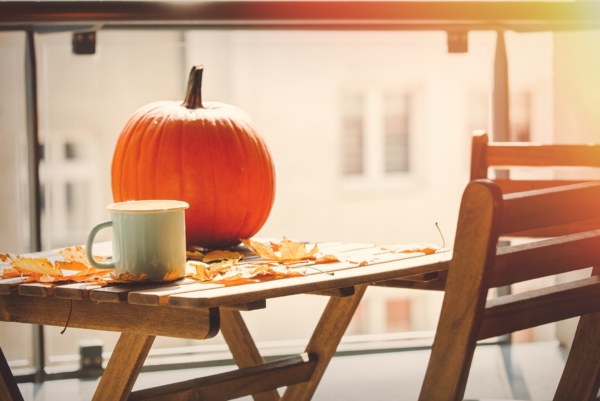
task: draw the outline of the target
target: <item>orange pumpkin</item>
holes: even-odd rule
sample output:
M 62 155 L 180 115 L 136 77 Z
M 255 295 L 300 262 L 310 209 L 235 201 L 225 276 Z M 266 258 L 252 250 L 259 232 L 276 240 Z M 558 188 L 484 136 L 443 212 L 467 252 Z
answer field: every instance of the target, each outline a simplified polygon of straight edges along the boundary
M 186 212 L 186 230 L 187 244 L 211 248 L 220 248 L 238 244 L 240 238 L 250 238 L 264 225 L 274 202 L 275 180 L 274 166 L 267 147 L 248 115 L 234 106 L 213 102 L 202 103 L 201 86 L 203 67 L 199 65 L 192 68 L 184 103 L 169 101 L 154 102 L 143 107 L 134 113 L 126 124 L 117 142 L 112 165 L 112 188 L 115 201 L 154 199 L 170 199 L 187 201 L 191 207 Z

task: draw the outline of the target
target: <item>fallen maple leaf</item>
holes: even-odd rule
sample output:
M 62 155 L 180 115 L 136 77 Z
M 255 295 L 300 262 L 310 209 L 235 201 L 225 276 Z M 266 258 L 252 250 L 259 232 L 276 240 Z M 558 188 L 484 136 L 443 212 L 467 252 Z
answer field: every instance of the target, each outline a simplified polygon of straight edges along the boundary
M 177 280 L 179 277 L 179 271 L 176 269 L 170 269 L 165 275 L 162 280 L 166 282 L 171 281 Z
M 208 253 L 202 258 L 202 262 L 207 263 L 218 260 L 236 259 L 238 260 L 243 257 L 242 253 L 225 250 L 216 250 Z
M 127 272 L 119 275 L 114 275 L 114 273 L 110 274 L 112 275 L 112 280 L 116 282 L 140 282 L 147 281 L 148 279 L 148 275 L 144 273 L 137 275 Z
M 86 268 L 90 266 L 86 255 L 86 251 L 82 246 L 77 245 L 74 247 L 67 247 L 62 249 L 58 251 L 58 254 L 62 256 L 66 261 L 73 262 L 78 262 L 87 266 Z M 100 256 L 94 256 L 94 259 L 99 262 L 103 262 L 107 260 Z M 78 270 L 76 269 L 69 269 L 72 270 Z
M 63 276 L 62 272 L 59 268 L 55 268 L 50 261 L 46 258 L 18 258 L 20 259 L 13 260 L 10 264 L 13 268 L 22 273 L 27 275 L 32 274 L 46 275 L 54 277 L 58 277 Z
M 271 248 L 270 248 L 259 242 L 254 241 L 250 239 L 242 239 L 241 241 L 253 252 L 260 257 L 269 260 L 273 260 L 280 263 L 293 262 L 303 260 L 310 260 L 315 259 L 315 256 L 319 250 L 317 244 L 307 253 L 305 244 L 289 240 L 285 236 L 280 244 L 271 243 Z M 277 248 L 277 252 L 273 250 Z
M 203 259 L 205 255 L 201 252 L 196 250 L 194 251 L 186 251 L 186 256 L 188 259 L 201 260 Z
M 387 250 L 393 253 L 410 253 L 419 252 L 424 253 L 427 255 L 435 253 L 441 248 L 436 245 L 428 243 L 411 243 L 409 244 L 405 244 L 391 245 L 380 248 L 383 250 Z

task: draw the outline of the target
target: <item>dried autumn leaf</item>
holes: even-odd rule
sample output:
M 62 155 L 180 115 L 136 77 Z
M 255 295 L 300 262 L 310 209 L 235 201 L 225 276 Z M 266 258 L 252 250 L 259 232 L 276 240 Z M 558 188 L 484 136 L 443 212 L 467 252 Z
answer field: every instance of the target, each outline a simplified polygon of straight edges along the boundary
M 87 266 L 86 268 L 90 266 L 87 260 L 86 252 L 84 248 L 78 245 L 74 247 L 67 247 L 60 250 L 57 252 L 67 261 L 74 262 L 78 262 L 83 264 Z M 94 256 L 94 259 L 99 262 L 103 262 L 107 260 L 100 256 Z M 74 268 L 69 270 L 75 270 Z
M 239 260 L 244 256 L 240 253 L 226 250 L 216 250 L 210 252 L 203 257 L 202 262 L 207 263 L 218 260 L 235 259 Z
M 270 240 L 270 245 L 273 251 L 275 252 L 279 251 L 279 244 L 275 243 L 271 241 Z
M 90 268 L 89 264 L 80 262 L 81 261 L 71 261 L 68 260 L 64 261 L 55 261 L 54 264 L 55 268 L 58 268 L 62 270 L 67 270 L 82 271 L 86 270 Z
M 291 241 L 284 237 L 279 247 L 279 251 L 281 255 L 280 261 L 288 261 L 303 260 L 308 259 L 315 255 L 319 251 L 317 244 L 312 248 L 310 252 L 307 252 L 305 244 Z
M 196 250 L 194 251 L 186 251 L 186 258 L 196 260 L 201 260 L 203 259 L 205 255 L 201 252 Z
M 339 258 L 335 255 L 327 254 L 328 255 L 318 256 L 317 257 L 314 261 L 315 264 L 322 264 L 340 262 Z
M 437 250 L 442 249 L 438 246 L 433 244 L 427 243 L 412 243 L 408 244 L 403 244 L 391 245 L 380 248 L 383 250 L 387 250 L 393 253 L 412 253 L 419 252 L 424 253 L 427 255 L 431 254 L 436 253 Z
M 39 279 L 39 282 L 46 283 L 50 283 L 55 281 L 55 278 L 52 276 L 45 274 L 46 275 L 42 275 Z
M 179 271 L 176 269 L 172 269 L 168 271 L 163 278 L 162 281 L 173 281 L 178 279 L 179 277 Z
M 59 277 L 64 275 L 61 270 L 54 267 L 50 261 L 46 258 L 20 258 L 11 262 L 10 264 L 13 268 L 26 275 L 37 274 L 44 275 L 48 275 L 54 277 Z
M 364 254 L 366 255 L 355 255 L 346 260 L 347 261 L 354 264 L 358 264 L 359 267 L 368 265 L 369 264 L 375 260 L 372 255 L 368 255 Z
M 140 282 L 147 281 L 148 279 L 148 275 L 144 273 L 137 275 L 127 272 L 116 276 L 113 273 L 113 280 L 117 281 L 126 282 Z
M 241 241 L 253 252 L 260 257 L 267 259 L 274 260 L 279 260 L 278 256 L 270 249 L 261 243 L 259 242 L 248 239 L 242 239 Z
M 17 270 L 13 268 L 5 268 L 2 272 L 1 277 L 4 278 L 9 278 L 20 277 L 22 274 Z

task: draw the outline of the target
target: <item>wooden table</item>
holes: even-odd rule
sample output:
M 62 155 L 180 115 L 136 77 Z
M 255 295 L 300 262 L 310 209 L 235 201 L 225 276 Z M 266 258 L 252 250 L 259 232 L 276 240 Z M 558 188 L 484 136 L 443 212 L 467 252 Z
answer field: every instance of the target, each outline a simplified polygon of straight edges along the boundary
M 317 265 L 319 269 L 335 273 L 330 275 L 309 268 L 306 276 L 282 279 L 229 287 L 183 279 L 167 284 L 134 284 L 103 287 L 82 283 L 59 285 L 36 283 L 23 285 L 20 278 L 0 280 L 0 320 L 65 327 L 68 318 L 70 327 L 122 332 L 99 384 L 93 400 L 224 400 L 250 395 L 256 400 L 279 400 L 278 387 L 288 386 L 282 400 L 307 400 L 311 398 L 351 319 L 368 285 L 414 288 L 442 289 L 451 254 L 445 250 L 432 255 L 393 253 L 371 244 L 349 243 L 318 244 L 322 252 L 339 254 L 343 259 L 369 260 L 368 266 L 347 262 Z M 303 354 L 265 364 L 239 312 L 265 308 L 267 299 L 296 294 L 317 294 L 331 297 Z M 192 339 L 206 339 L 214 336 L 221 330 L 239 369 L 235 371 L 133 392 L 133 386 L 156 335 Z M 17 400 L 22 398 L 4 357 L 0 351 L 0 400 Z M 36 256 L 49 256 L 45 253 Z

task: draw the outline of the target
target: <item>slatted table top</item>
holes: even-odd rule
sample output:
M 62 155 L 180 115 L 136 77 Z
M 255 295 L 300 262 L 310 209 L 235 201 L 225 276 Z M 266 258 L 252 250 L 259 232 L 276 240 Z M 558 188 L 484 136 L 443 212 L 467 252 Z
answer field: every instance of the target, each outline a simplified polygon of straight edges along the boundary
M 247 310 L 260 308 L 266 299 L 291 295 L 331 290 L 446 270 L 452 253 L 444 249 L 428 256 L 422 253 L 393 253 L 383 247 L 364 243 L 327 243 L 318 245 L 322 253 L 339 255 L 343 261 L 318 265 L 318 269 L 334 273 L 329 275 L 309 267 L 314 263 L 305 263 L 306 275 L 232 286 L 213 283 L 203 283 L 186 277 L 170 283 L 151 283 L 117 284 L 103 287 L 97 284 L 79 283 L 70 284 L 30 283 L 22 284 L 22 278 L 15 278 L 0 280 L 0 295 L 18 294 L 24 297 L 51 297 L 74 300 L 90 299 L 91 301 L 117 303 L 126 302 L 137 305 L 192 309 L 234 306 Z M 110 242 L 94 248 L 103 257 L 110 255 Z M 43 252 L 30 255 L 52 259 L 62 259 L 55 252 Z M 259 260 L 252 255 L 246 255 L 244 260 Z M 359 266 L 357 260 L 365 260 L 369 265 Z

